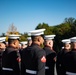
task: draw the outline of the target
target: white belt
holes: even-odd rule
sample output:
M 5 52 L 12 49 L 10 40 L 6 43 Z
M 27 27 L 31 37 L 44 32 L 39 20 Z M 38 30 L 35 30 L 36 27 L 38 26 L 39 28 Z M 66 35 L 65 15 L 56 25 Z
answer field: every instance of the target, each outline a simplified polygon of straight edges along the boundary
M 37 74 L 37 71 L 26 69 L 26 73 L 33 74 Z
M 45 66 L 45 69 L 49 69 L 49 67 L 47 66 Z
M 7 68 L 3 67 L 2 70 L 14 71 L 12 70 L 14 69 L 8 68 Z
M 66 72 L 67 75 L 76 75 L 76 73 L 70 72 Z
M 45 69 L 49 69 L 49 67 L 47 66 L 45 66 Z

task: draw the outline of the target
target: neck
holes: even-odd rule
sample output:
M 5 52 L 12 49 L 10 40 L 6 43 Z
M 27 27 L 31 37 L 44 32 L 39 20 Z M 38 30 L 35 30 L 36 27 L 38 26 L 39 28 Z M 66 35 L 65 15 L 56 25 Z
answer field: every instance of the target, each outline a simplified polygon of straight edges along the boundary
M 9 44 L 9 47 L 11 47 L 15 49 L 16 49 L 16 46 L 12 44 Z
M 45 45 L 46 47 L 50 47 L 52 49 L 54 47 L 48 46 L 50 45 Z
M 35 41 L 32 43 L 39 45 L 40 47 L 40 42 L 36 41 Z
M 49 47 L 52 51 L 53 49 L 54 48 L 47 45 L 45 45 L 45 47 Z
M 64 49 L 66 48 L 62 49 L 68 52 L 71 50 L 69 49 Z

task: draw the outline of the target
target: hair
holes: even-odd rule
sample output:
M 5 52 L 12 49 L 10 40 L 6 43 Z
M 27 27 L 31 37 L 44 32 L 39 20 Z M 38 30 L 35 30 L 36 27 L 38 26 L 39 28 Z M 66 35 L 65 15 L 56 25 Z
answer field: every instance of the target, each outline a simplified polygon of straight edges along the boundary
M 37 41 L 39 36 L 31 36 L 32 40 L 33 41 Z
M 44 35 L 40 35 L 38 36 L 31 36 L 32 41 L 37 41 L 40 36 L 43 37 L 44 40 Z
M 6 42 L 5 41 L 1 42 L 4 43 L 6 46 Z
M 12 44 L 15 40 L 19 40 L 20 41 L 19 39 L 8 39 L 8 44 Z

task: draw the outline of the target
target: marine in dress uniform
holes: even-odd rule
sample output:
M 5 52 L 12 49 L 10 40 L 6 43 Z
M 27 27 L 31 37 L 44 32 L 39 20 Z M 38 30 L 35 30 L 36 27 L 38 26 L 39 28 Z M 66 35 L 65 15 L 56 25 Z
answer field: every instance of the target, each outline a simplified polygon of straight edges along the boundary
M 0 75 L 2 75 L 2 55 L 5 49 L 6 48 L 4 43 L 2 42 L 5 42 L 6 37 L 0 37 Z
M 65 59 L 66 57 L 65 61 L 66 59 L 65 63 L 66 67 L 66 75 L 76 75 L 76 37 L 72 37 L 74 38 L 71 38 L 71 46 L 72 50 L 66 54 Z
M 23 41 L 21 42 L 20 42 L 19 46 L 19 50 L 20 56 L 22 54 L 22 50 L 24 50 L 27 46 L 27 41 Z
M 56 35 L 47 35 L 43 38 L 45 39 L 44 45 L 45 44 L 43 49 L 45 50 L 46 54 L 46 63 L 45 70 L 46 70 L 45 74 L 48 75 L 54 75 L 54 70 L 56 59 L 56 53 L 53 49 L 53 40 L 55 36 Z
M 21 64 L 21 75 L 45 75 L 45 64 L 46 60 L 45 55 L 45 51 L 39 46 L 43 44 L 44 40 L 42 36 L 44 33 L 45 29 L 40 29 L 38 30 L 30 31 L 32 39 L 32 44 L 33 45 L 29 46 L 22 51 L 22 54 L 21 61 L 22 59 Z
M 32 42 L 32 41 L 31 37 L 29 37 L 27 38 L 28 44 L 26 45 L 31 46 Z
M 70 39 L 66 39 L 62 40 L 63 45 L 64 44 L 63 48 L 57 55 L 56 67 L 57 71 L 57 75 L 66 75 L 66 73 L 65 64 L 63 63 L 65 63 L 64 58 L 67 52 L 69 52 L 71 48 L 70 41 Z
M 11 34 L 13 35 L 9 35 L 8 38 L 8 46 L 5 50 L 2 56 L 2 75 L 20 75 L 20 71 L 19 64 L 20 61 L 18 52 L 19 42 L 19 36 L 21 35 L 17 35 Z
M 27 47 L 27 41 L 22 41 L 21 43 L 20 41 L 21 47 L 22 50 Z

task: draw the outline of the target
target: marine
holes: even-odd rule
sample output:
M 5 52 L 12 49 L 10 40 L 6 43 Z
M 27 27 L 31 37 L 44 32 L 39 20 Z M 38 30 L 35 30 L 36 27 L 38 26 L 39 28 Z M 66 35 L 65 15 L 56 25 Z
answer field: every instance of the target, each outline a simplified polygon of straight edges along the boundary
M 13 35 L 9 35 L 8 38 L 8 46 L 5 50 L 2 56 L 2 75 L 20 75 L 20 71 L 19 62 L 20 62 L 18 50 L 19 46 L 19 36 L 21 35 L 17 35 L 11 34 Z
M 44 41 L 43 36 L 45 29 L 37 29 L 39 30 L 30 31 L 32 40 L 32 42 L 31 46 L 29 46 L 23 50 L 21 57 L 22 61 L 21 62 L 21 75 L 45 75 L 45 66 L 46 60 L 45 55 L 46 55 L 44 50 L 42 49 L 40 45 L 42 45 Z
M 45 35 L 44 38 L 45 42 L 44 40 L 44 48 L 43 48 L 46 53 L 46 64 L 45 68 L 46 72 L 45 70 L 45 75 L 56 75 L 54 74 L 55 70 L 54 68 L 55 68 L 56 57 L 56 53 L 53 49 L 53 44 L 54 44 L 53 40 L 55 36 L 56 35 Z

